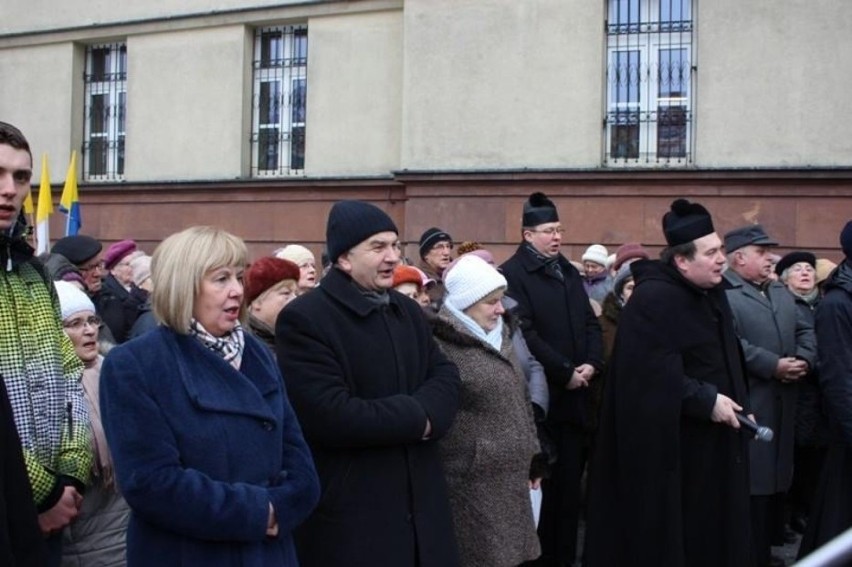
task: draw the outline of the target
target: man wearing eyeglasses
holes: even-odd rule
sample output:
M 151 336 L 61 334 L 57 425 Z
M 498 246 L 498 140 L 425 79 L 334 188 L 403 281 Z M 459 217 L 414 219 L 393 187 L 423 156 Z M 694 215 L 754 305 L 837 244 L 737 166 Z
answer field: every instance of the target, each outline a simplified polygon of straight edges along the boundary
M 53 244 L 51 251 L 64 257 L 76 267 L 82 277 L 86 292 L 95 304 L 97 313 L 105 325 L 100 330 L 100 339 L 109 343 L 118 344 L 126 340 L 133 321 L 128 321 L 127 313 L 131 310 L 125 309 L 123 300 L 104 287 L 103 283 L 108 274 L 104 258 L 103 244 L 98 240 L 88 235 L 74 235 L 61 238 Z
M 574 563 L 577 545 L 577 531 L 580 503 L 580 483 L 588 455 L 595 420 L 589 409 L 590 403 L 588 386 L 602 366 L 603 352 L 601 330 L 583 286 L 581 275 L 560 252 L 563 231 L 555 205 L 542 193 L 533 193 L 524 205 L 522 220 L 522 240 L 516 252 L 501 268 L 508 282 L 508 294 L 519 303 L 518 310 L 525 338 L 533 355 L 544 367 L 549 387 L 550 405 L 546 425 L 557 449 L 558 458 L 550 478 L 542 482 L 543 498 L 540 523 L 538 530 L 543 553 L 539 565 L 570 565 Z
M 443 272 L 452 260 L 453 241 L 451 236 L 441 228 L 433 227 L 424 231 L 419 240 L 419 252 L 421 259 L 420 269 L 435 283 L 428 286 L 426 291 L 430 299 L 430 307 L 437 312 L 440 308 L 445 294 L 445 288 L 442 280 Z
M 16 127 L 0 121 L 0 375 L 8 392 L 14 418 L 20 438 L 33 498 L 38 514 L 38 523 L 45 538 L 50 556 L 47 565 L 59 565 L 61 557 L 61 532 L 77 515 L 82 502 L 84 488 L 89 479 L 93 458 L 90 442 L 88 413 L 80 383 L 82 366 L 69 339 L 62 330 L 56 293 L 45 276 L 44 268 L 33 257 L 33 250 L 24 239 L 26 224 L 19 211 L 30 187 L 32 172 L 32 155 L 26 138 Z M 25 527 L 27 518 L 20 517 L 9 520 Z M 24 563 L 25 557 L 15 557 L 13 562 Z

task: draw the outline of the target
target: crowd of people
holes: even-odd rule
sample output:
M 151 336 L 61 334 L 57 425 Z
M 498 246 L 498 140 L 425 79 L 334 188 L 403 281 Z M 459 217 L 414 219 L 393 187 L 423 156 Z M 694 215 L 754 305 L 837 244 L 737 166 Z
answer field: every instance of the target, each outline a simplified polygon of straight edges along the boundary
M 802 556 L 852 525 L 852 260 L 852 220 L 839 232 L 843 259 L 838 265 L 804 250 L 775 256 L 779 244 L 758 224 L 717 234 L 710 212 L 700 204 L 676 199 L 660 223 L 667 246 L 657 260 L 638 242 L 623 243 L 612 255 L 602 243 L 591 243 L 577 262 L 560 253 L 564 229 L 556 206 L 544 193 L 532 193 L 523 205 L 519 248 L 502 265 L 477 241 L 456 242 L 448 232 L 435 226 L 421 234 L 416 261 L 402 257 L 398 227 L 383 210 L 362 201 L 338 201 L 329 212 L 322 263 L 305 245 L 289 244 L 253 260 L 240 237 L 214 227 L 191 227 L 165 238 L 149 256 L 130 238 L 106 246 L 82 234 L 56 240 L 49 254 L 35 258 L 21 207 L 33 174 L 28 141 L 16 127 L 0 122 L 0 406 L 2 451 L 0 513 L 0 564 L 14 566 L 160 565 L 349 566 L 720 566 L 764 567 L 781 564 L 771 549 L 803 532 Z M 755 437 L 757 425 L 771 428 L 774 435 Z

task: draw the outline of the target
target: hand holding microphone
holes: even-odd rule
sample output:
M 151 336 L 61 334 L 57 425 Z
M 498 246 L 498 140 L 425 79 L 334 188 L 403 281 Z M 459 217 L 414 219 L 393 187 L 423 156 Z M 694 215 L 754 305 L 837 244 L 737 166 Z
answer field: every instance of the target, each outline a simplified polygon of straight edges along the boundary
M 771 442 L 774 437 L 774 433 L 771 428 L 759 425 L 747 417 L 737 413 L 736 417 L 741 426 L 748 431 L 754 434 L 754 439 L 758 441 Z

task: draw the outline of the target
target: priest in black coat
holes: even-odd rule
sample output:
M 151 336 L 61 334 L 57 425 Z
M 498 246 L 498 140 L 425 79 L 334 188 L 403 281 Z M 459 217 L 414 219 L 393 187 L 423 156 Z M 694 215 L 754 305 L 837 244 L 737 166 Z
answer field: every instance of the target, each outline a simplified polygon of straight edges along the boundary
M 748 414 L 748 398 L 741 354 L 734 331 L 732 314 L 721 285 L 725 255 L 708 211 L 701 205 L 677 199 L 662 221 L 667 244 L 660 261 L 638 261 L 630 266 L 637 286 L 621 316 L 607 381 L 596 454 L 591 465 L 584 566 L 751 566 L 749 507 L 749 434 L 740 429 L 735 412 Z

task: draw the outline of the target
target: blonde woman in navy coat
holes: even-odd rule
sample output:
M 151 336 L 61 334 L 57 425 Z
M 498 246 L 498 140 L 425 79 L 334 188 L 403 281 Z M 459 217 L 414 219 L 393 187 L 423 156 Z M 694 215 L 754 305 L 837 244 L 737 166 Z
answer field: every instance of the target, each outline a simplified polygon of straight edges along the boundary
M 128 566 L 298 566 L 291 534 L 317 504 L 319 487 L 312 459 L 286 395 L 279 369 L 267 347 L 244 331 L 241 322 L 245 315 L 242 278 L 248 254 L 241 239 L 212 227 L 193 227 L 166 239 L 155 251 L 152 262 L 153 310 L 161 325 L 157 329 L 112 350 L 102 365 L 101 404 L 105 429 L 114 460 L 118 483 L 132 511 L 127 540 Z

